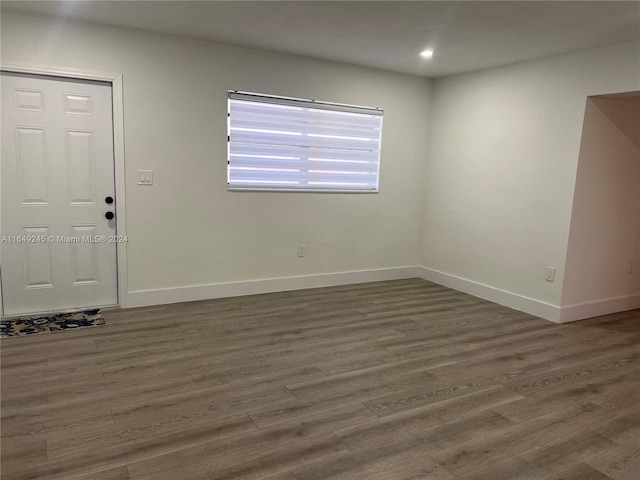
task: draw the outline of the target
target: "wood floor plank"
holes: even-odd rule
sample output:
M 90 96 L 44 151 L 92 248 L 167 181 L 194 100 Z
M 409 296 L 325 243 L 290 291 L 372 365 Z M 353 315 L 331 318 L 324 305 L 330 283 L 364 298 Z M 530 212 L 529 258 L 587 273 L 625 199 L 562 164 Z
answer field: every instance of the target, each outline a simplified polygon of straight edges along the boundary
M 477 480 L 488 479 L 549 480 L 636 480 L 640 464 L 640 309 L 559 325 L 424 280 L 404 279 L 120 310 L 105 309 L 106 326 L 7 339 L 0 342 L 1 468 L 2 480 L 419 480 Z
M 432 459 L 418 446 L 400 451 L 396 449 L 378 448 L 350 452 L 292 470 L 298 480 L 386 480 L 390 479 L 399 480 L 425 479 L 434 480 L 451 480 L 455 477 L 443 468 Z
M 85 427 L 96 425 L 108 426 L 114 424 L 114 418 L 108 405 L 95 403 L 87 405 L 76 405 L 72 408 L 60 408 L 53 411 L 49 405 L 39 405 L 32 407 L 20 408 L 22 407 L 3 408 L 1 423 L 2 429 L 2 438 L 8 438 L 14 436 L 48 434 L 55 432 L 63 432 L 68 428 Z
M 174 356 L 181 353 L 186 354 L 194 351 L 197 348 L 193 342 L 181 341 L 177 341 L 153 347 L 128 346 L 130 347 L 105 352 L 97 350 L 89 352 L 84 352 L 80 354 L 69 354 L 65 352 L 61 352 L 58 354 L 50 355 L 47 359 L 47 364 L 53 368 L 60 368 L 67 364 L 74 364 L 91 362 L 103 368 L 108 367 L 116 367 L 144 361 L 157 361 L 163 358 Z
M 343 453 L 349 451 L 342 442 L 332 434 L 313 435 L 296 428 L 261 430 L 251 435 L 239 435 L 231 440 L 211 442 L 204 445 L 129 464 L 128 468 L 132 480 L 170 480 L 178 478 L 207 479 L 261 479 L 267 476 L 285 472 L 300 464 Z M 269 445 L 267 449 L 262 447 Z
M 353 408 L 365 415 L 375 420 L 377 417 L 357 401 L 345 401 L 341 398 L 331 398 L 323 401 L 305 400 L 300 400 L 296 398 L 270 405 L 257 405 L 249 411 L 249 415 L 260 428 L 268 428 L 278 424 L 294 422 L 298 419 L 301 423 L 305 418 L 326 415 L 327 412 L 331 412 L 343 408 L 349 409 Z
M 420 449 L 434 458 L 431 452 L 438 452 L 454 444 L 470 442 L 486 436 L 490 436 L 510 427 L 511 423 L 493 412 L 482 411 L 476 413 L 460 416 L 455 419 L 433 425 L 428 421 L 417 419 L 410 423 L 404 418 L 405 429 L 396 429 L 393 424 L 385 423 L 371 435 L 363 430 L 346 432 L 337 432 L 338 436 L 354 451 L 359 451 L 377 445 L 382 448 L 400 451 L 410 449 L 417 445 Z M 380 441 L 380 435 L 384 431 L 390 434 L 387 441 Z M 370 444 L 365 444 L 364 439 L 374 439 Z M 440 461 L 440 465 L 446 466 Z
M 519 456 L 530 464 L 538 464 L 542 465 L 546 468 L 559 472 L 583 462 L 595 454 L 599 452 L 617 447 L 616 443 L 601 435 L 580 429 L 554 440 L 550 441 L 545 445 L 531 450 L 520 455 Z
M 489 425 L 493 423 L 498 424 L 501 428 L 514 424 L 507 419 L 492 411 L 490 407 L 510 401 L 519 397 L 508 389 L 496 386 L 484 388 L 464 396 L 441 400 L 436 403 L 415 409 L 403 411 L 397 414 L 381 418 L 374 425 L 361 427 L 352 427 L 336 431 L 337 435 L 352 449 L 358 449 L 377 444 L 391 443 L 396 438 L 400 438 L 414 432 L 423 433 L 432 428 L 446 424 L 444 438 L 457 433 L 452 422 L 461 421 L 466 424 L 477 419 L 481 423 L 486 420 Z M 466 440 L 470 438 L 469 434 L 477 433 L 470 431 L 467 427 L 463 427 L 463 431 Z M 437 436 L 429 434 L 435 441 L 439 441 Z
M 44 405 L 48 403 L 48 397 L 38 392 L 23 394 L 21 389 L 13 392 L 3 391 L 2 399 L 0 408 L 6 408 L 17 407 L 22 408 L 31 406 Z
M 28 435 L 24 436 L 15 437 L 2 441 L 1 445 L 0 466 L 0 479 L 16 478 L 24 468 L 25 465 L 34 464 L 44 464 L 47 460 L 47 446 L 46 439 L 41 436 Z
M 249 415 L 258 427 L 262 428 L 292 426 L 296 425 L 303 426 L 319 424 L 322 429 L 333 432 L 345 428 L 351 428 L 355 426 L 363 426 L 367 427 L 376 423 L 378 419 L 374 414 L 360 403 L 343 404 L 337 400 L 323 403 L 303 404 L 289 404 L 279 405 L 274 409 L 258 412 L 253 412 Z M 308 405 L 313 408 L 304 409 Z
M 268 478 L 264 478 L 264 480 L 297 480 L 295 476 L 292 472 L 288 471 L 269 476 Z
M 392 366 L 384 365 L 383 366 L 370 368 L 362 371 L 352 372 L 325 378 L 287 385 L 287 389 L 298 399 L 320 401 L 337 397 L 351 401 L 358 400 L 362 401 L 374 397 L 409 390 L 414 387 L 435 381 L 434 377 L 423 371 L 414 372 L 410 369 L 405 373 Z
M 637 360 L 631 356 L 622 354 L 615 352 L 608 357 L 610 357 L 594 364 L 592 360 L 587 361 L 570 369 L 563 369 L 563 371 L 552 371 L 538 374 L 529 378 L 525 384 L 518 381 L 512 383 L 515 391 L 525 396 L 529 396 L 555 389 L 561 389 L 571 387 L 575 385 L 586 384 L 592 379 L 597 379 L 599 374 L 601 374 L 600 379 L 607 376 L 618 377 L 627 373 L 631 373 L 637 369 Z
M 544 465 L 539 463 L 533 464 L 527 462 L 516 456 L 474 471 L 464 475 L 459 475 L 455 477 L 458 480 L 494 480 L 501 479 L 538 480 L 544 479 L 548 476 L 553 472 Z M 580 480 L 576 478 L 573 480 Z
M 431 456 L 448 470 L 457 475 L 468 475 L 477 470 L 481 470 L 489 467 L 495 463 L 501 463 L 514 456 L 521 457 L 527 453 L 539 451 L 559 438 L 580 438 L 586 434 L 584 430 L 566 424 L 561 421 L 562 415 L 556 414 L 545 418 L 508 426 L 497 432 L 490 432 L 484 436 L 460 443 L 446 446 L 440 450 L 431 452 Z M 611 447 L 615 444 L 602 436 L 592 435 L 588 438 L 602 447 Z M 562 459 L 553 457 L 558 463 Z M 540 458 L 532 456 L 532 461 Z
M 577 415 L 581 415 L 587 412 L 592 412 L 596 410 L 604 410 L 603 408 L 592 403 L 584 403 L 578 400 L 573 400 L 570 398 L 564 398 L 557 400 L 552 400 L 545 402 L 537 397 L 523 397 L 523 398 L 499 405 L 492 409 L 514 423 L 521 423 L 545 417 L 551 413 L 556 414 L 561 413 L 563 419 L 567 420 Z M 597 418 L 593 414 L 590 419 Z
M 50 460 L 72 458 L 79 449 L 91 450 L 95 454 L 93 458 L 99 460 L 105 457 L 113 461 L 120 457 L 140 459 L 158 456 L 164 452 L 182 449 L 244 432 L 254 431 L 258 428 L 245 413 L 221 418 L 215 415 L 205 415 L 176 422 L 171 422 L 167 419 L 160 419 L 156 424 L 147 424 L 136 427 L 125 427 L 117 424 L 107 428 L 100 426 L 92 428 L 85 427 L 74 431 L 67 430 L 64 434 L 55 435 L 55 441 L 50 442 L 47 449 L 47 455 Z M 121 461 L 123 465 L 129 461 Z
M 489 386 L 498 385 L 507 378 L 512 378 L 504 375 L 497 375 L 499 376 L 486 379 L 481 379 L 467 383 L 458 383 L 448 384 L 440 380 L 434 380 L 419 387 L 398 393 L 391 393 L 362 403 L 377 415 L 381 417 L 416 408 L 440 402 L 444 400 L 460 396 L 464 396 Z M 516 391 L 514 398 L 522 398 Z M 514 372 L 513 375 L 519 375 L 523 372 Z
M 77 477 L 77 480 L 131 480 L 127 470 L 126 466 L 121 466 L 97 472 L 93 472 L 87 476 Z
M 72 405 L 76 403 L 109 402 L 117 401 L 121 404 L 126 401 L 131 402 L 141 398 L 145 399 L 155 395 L 169 395 L 181 392 L 193 385 L 203 388 L 221 385 L 221 381 L 215 373 L 202 369 L 206 373 L 195 373 L 172 370 L 167 371 L 166 375 L 156 377 L 152 379 L 143 379 L 137 382 L 132 381 L 126 378 L 116 382 L 109 382 L 105 381 L 96 383 L 70 384 L 59 384 L 47 390 L 47 397 L 49 405 Z
M 607 480 L 612 478 L 585 464 L 578 464 L 570 467 L 557 474 L 553 474 L 545 478 L 545 480 Z
M 592 402 L 606 408 L 625 408 L 631 406 L 640 404 L 640 389 L 630 388 L 625 388 L 631 385 L 640 385 L 640 368 L 630 373 L 615 374 L 604 376 L 600 374 L 599 379 L 589 384 L 597 395 L 593 395 Z
M 606 476 L 615 480 L 637 480 L 640 469 L 640 438 L 635 438 L 634 440 L 588 459 L 586 463 Z
M 134 402 L 123 403 L 112 407 L 113 417 L 116 423 L 132 426 L 149 423 L 158 418 L 181 419 L 199 417 L 210 412 L 216 412 L 221 416 L 244 412 L 257 404 L 262 405 L 275 404 L 293 398 L 292 394 L 281 385 L 269 386 L 261 385 L 230 389 L 225 385 L 211 387 L 207 389 L 197 389 L 183 393 L 144 399 L 138 399 Z
M 640 417 L 638 414 L 638 409 L 637 404 L 623 409 L 603 409 L 599 411 L 597 417 L 590 421 L 588 425 L 589 430 L 595 432 L 620 444 L 627 443 L 636 440 L 640 440 Z

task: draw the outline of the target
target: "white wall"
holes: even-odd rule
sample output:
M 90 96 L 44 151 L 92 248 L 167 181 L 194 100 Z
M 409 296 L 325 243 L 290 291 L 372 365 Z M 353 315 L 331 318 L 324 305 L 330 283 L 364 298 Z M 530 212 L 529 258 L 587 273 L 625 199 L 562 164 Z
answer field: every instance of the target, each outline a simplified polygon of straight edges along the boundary
M 611 98 L 592 98 L 587 101 L 574 198 L 562 301 L 563 307 L 640 296 L 640 196 L 640 97 L 615 97 Z M 628 272 L 631 261 L 637 267 Z
M 425 127 L 428 118 L 430 87 L 429 80 L 347 65 L 145 32 L 77 23 L 59 23 L 50 19 L 5 10 L 2 15 L 2 60 L 123 73 L 128 251 L 128 285 L 131 292 L 304 275 L 416 266 L 422 204 L 421 172 L 426 154 Z M 317 194 L 232 193 L 226 192 L 226 97 L 228 89 L 234 89 L 380 107 L 385 110 L 380 194 Z M 154 170 L 154 187 L 137 187 L 136 170 Z M 307 258 L 297 258 L 297 244 L 307 244 Z
M 440 79 L 434 83 L 430 120 L 430 154 L 425 176 L 425 206 L 420 255 L 426 278 L 450 279 L 458 288 L 476 286 L 495 301 L 500 299 L 493 292 L 531 300 L 543 308 L 560 306 L 585 103 L 588 95 L 635 91 L 640 87 L 640 44 L 634 43 L 559 56 L 494 69 Z M 548 265 L 557 268 L 554 283 L 543 280 L 544 267 Z
M 129 236 L 127 274 L 131 304 L 205 298 L 215 292 L 208 285 L 302 276 L 316 277 L 335 272 L 395 270 L 401 275 L 419 262 L 423 276 L 549 318 L 559 317 L 563 286 L 570 289 L 564 274 L 586 96 L 640 90 L 639 43 L 565 55 L 434 81 L 353 66 L 157 34 L 78 23 L 62 23 L 13 11 L 2 11 L 2 60 L 122 73 L 124 81 L 127 228 Z M 383 107 L 385 112 L 381 193 L 377 195 L 226 193 L 226 90 L 237 89 Z M 137 187 L 136 170 L 154 169 L 154 187 Z M 555 283 L 543 281 L 544 265 L 557 267 Z M 275 287 L 314 286 L 305 279 L 271 284 Z M 296 255 L 298 243 L 307 244 L 308 256 L 300 260 Z M 239 288 L 218 291 L 219 295 L 243 293 Z M 370 275 L 344 277 L 366 281 Z M 145 297 L 141 292 L 160 292 Z M 522 305 L 512 298 L 527 300 Z

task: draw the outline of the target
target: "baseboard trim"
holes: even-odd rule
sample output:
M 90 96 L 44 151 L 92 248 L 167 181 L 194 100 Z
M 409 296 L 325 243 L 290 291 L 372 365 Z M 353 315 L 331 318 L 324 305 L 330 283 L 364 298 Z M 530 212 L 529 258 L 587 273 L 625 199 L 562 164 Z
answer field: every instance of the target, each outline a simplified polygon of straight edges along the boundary
M 131 308 L 237 296 L 362 283 L 411 278 L 421 278 L 502 305 L 557 323 L 565 323 L 608 314 L 640 308 L 640 294 L 561 307 L 450 274 L 425 267 L 415 266 L 401 267 L 288 277 L 160 289 L 135 291 L 127 293 L 121 304 L 121 308 Z
M 565 323 L 603 315 L 631 310 L 640 308 L 640 294 L 626 296 L 613 298 L 561 307 L 560 323 Z
M 511 292 L 449 274 L 425 267 L 418 267 L 419 271 L 418 277 L 423 279 L 502 305 L 557 323 L 561 322 L 561 311 L 560 307 Z
M 167 304 L 264 293 L 342 285 L 419 277 L 419 267 L 413 266 L 401 267 L 311 275 L 214 284 L 161 289 L 133 291 L 126 294 L 121 303 L 122 308 L 128 308 Z

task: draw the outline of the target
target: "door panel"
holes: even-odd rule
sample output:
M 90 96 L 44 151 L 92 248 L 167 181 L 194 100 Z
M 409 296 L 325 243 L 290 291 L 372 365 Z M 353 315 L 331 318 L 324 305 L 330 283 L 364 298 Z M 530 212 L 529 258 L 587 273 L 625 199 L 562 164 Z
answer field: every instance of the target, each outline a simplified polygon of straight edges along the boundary
M 94 133 L 89 131 L 79 131 L 67 130 L 65 133 L 66 148 L 67 158 L 66 169 L 69 200 L 69 204 L 74 205 L 96 204 L 95 187 L 95 162 Z
M 45 155 L 46 146 L 45 129 L 37 128 L 30 128 L 16 127 L 16 140 L 18 181 L 20 188 L 20 204 L 47 204 L 46 153 Z
M 115 205 L 105 205 L 105 196 L 114 197 L 114 177 L 111 86 L 105 83 L 3 73 L 2 80 L 1 233 L 2 290 L 4 314 L 9 315 L 112 305 L 117 304 L 116 244 L 108 240 L 116 235 L 116 220 L 107 220 L 104 216 L 107 211 L 115 212 Z
M 75 95 L 67 93 L 64 96 L 64 110 L 65 114 L 78 115 L 93 115 L 93 107 L 92 96 L 88 95 Z
M 14 88 L 13 92 L 14 102 L 14 109 L 18 111 L 44 112 L 44 92 L 40 91 L 20 89 L 21 88 Z
M 47 287 L 53 287 L 53 273 L 51 249 L 51 245 L 47 243 L 25 243 L 20 243 L 22 252 L 20 252 L 24 269 L 25 288 L 29 289 Z M 22 235 L 25 237 L 38 237 L 47 236 L 51 233 L 49 227 L 45 226 L 40 227 L 34 226 L 29 227 L 22 227 Z
M 97 243 L 84 242 L 71 244 L 70 251 L 71 264 L 72 274 L 71 278 L 73 285 L 77 285 L 98 282 L 98 267 L 100 251 Z M 71 227 L 71 238 L 81 238 L 96 237 L 97 225 L 76 225 Z

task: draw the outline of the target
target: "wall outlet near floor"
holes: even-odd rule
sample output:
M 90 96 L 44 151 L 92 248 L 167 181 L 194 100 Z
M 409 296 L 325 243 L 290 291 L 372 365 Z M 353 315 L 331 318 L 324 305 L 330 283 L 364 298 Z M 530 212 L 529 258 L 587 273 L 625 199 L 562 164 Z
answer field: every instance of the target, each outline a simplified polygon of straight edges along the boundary
M 298 245 L 298 251 L 297 256 L 300 257 L 305 257 L 306 253 L 306 245 Z
M 555 273 L 556 269 L 554 267 L 546 266 L 545 269 L 544 273 L 544 277 L 546 281 L 553 282 L 555 277 Z
M 635 266 L 633 261 L 630 261 L 628 267 L 627 272 L 628 274 L 632 274 Z

